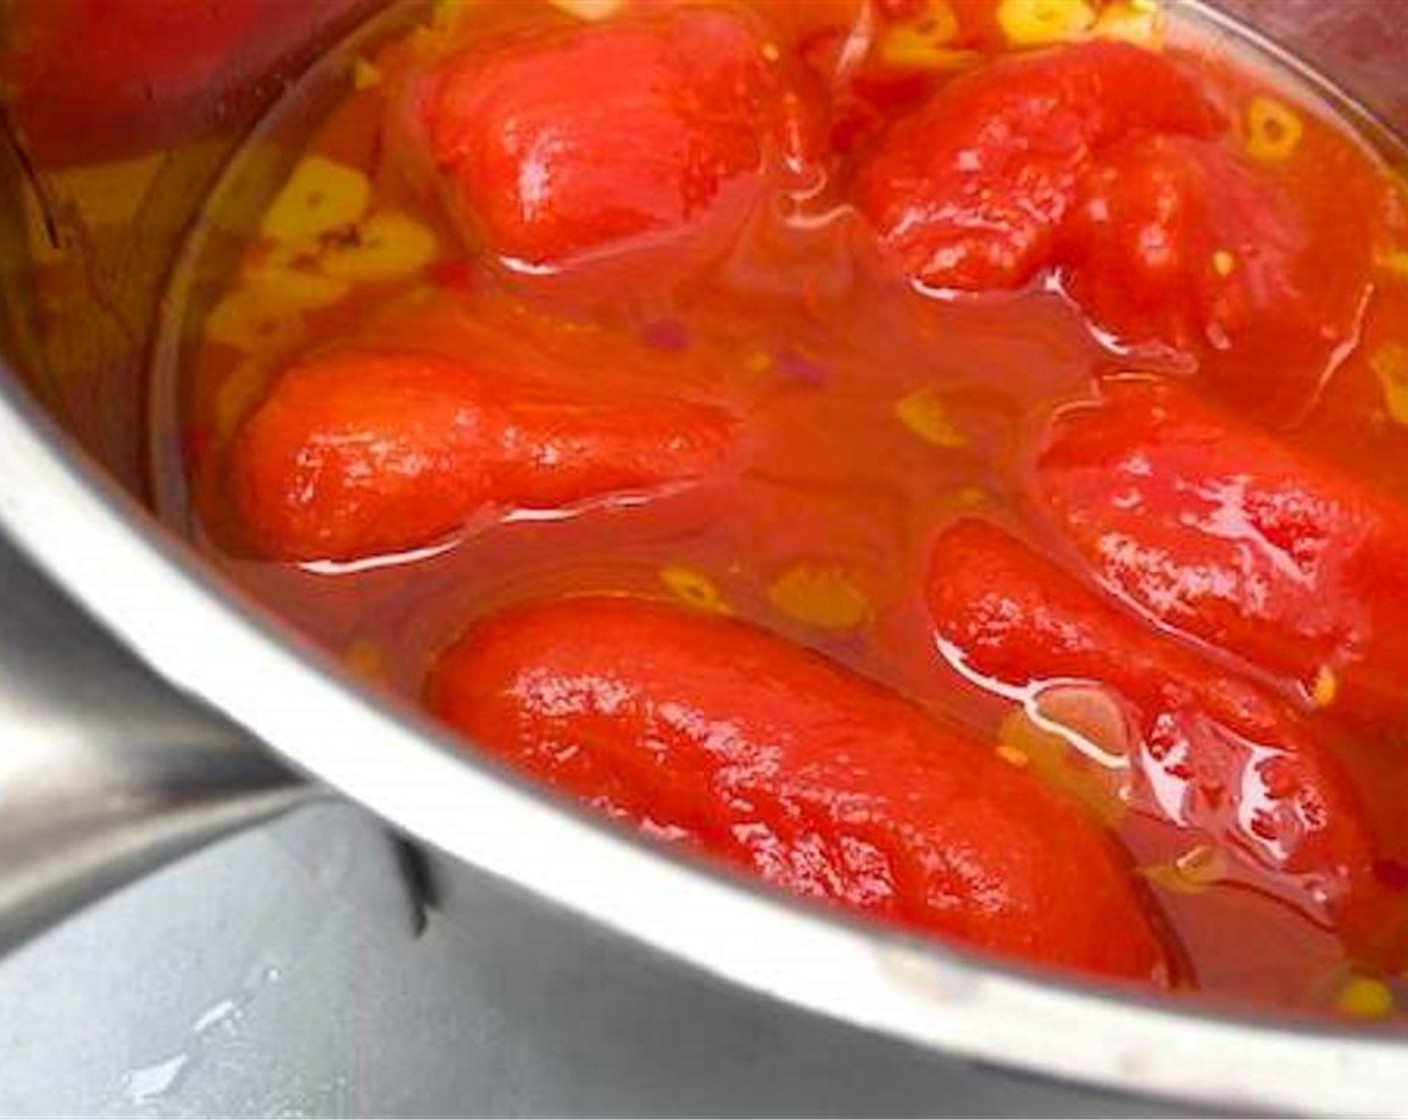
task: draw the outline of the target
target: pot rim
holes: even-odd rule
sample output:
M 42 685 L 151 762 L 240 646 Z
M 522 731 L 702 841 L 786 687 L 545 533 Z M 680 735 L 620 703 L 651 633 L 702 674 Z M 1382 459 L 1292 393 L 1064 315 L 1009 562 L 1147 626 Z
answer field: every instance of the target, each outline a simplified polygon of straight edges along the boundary
M 705 972 L 792 1005 L 952 1055 L 1132 1093 L 1241 1109 L 1367 1113 L 1403 1112 L 1408 1096 L 1408 1050 L 1393 1032 L 1186 1007 L 1127 989 L 1049 976 L 973 953 L 906 937 L 792 900 L 645 844 L 467 753 L 407 703 L 366 694 L 337 662 L 223 581 L 87 459 L 19 384 L 0 367 L 0 530 L 160 677 L 233 719 L 290 763 L 367 806 L 407 832 L 465 861 Z

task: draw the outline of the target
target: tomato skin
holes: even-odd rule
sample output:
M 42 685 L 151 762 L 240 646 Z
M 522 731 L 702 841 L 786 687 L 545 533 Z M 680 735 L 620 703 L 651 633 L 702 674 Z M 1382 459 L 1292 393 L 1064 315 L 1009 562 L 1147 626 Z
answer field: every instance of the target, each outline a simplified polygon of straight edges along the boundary
M 1304 233 L 1287 200 L 1222 146 L 1181 137 L 1139 137 L 1101 154 L 1081 177 L 1075 210 L 1062 236 L 1068 290 L 1094 320 L 1128 344 L 1158 340 L 1184 350 L 1225 349 L 1234 344 L 1253 316 L 1265 316 L 1300 300 L 1290 275 L 1290 260 L 1304 245 Z
M 438 661 L 426 691 L 431 709 L 486 750 L 613 817 L 723 860 L 796 894 L 836 902 L 905 926 L 1031 960 L 1140 981 L 1166 982 L 1170 964 L 1127 870 L 1106 837 L 1075 808 L 977 745 L 965 742 L 895 695 L 816 655 L 742 622 L 643 600 L 596 597 L 563 600 L 521 608 L 480 623 Z
M 1109 692 L 1123 709 L 1130 726 L 1133 808 L 1190 829 L 1231 856 L 1271 874 L 1271 886 L 1320 917 L 1339 920 L 1347 937 L 1360 943 L 1383 935 L 1383 909 L 1388 900 L 1374 876 L 1375 849 L 1371 829 L 1349 781 L 1336 759 L 1307 733 L 1287 707 L 1248 682 L 1207 663 L 1118 610 L 1048 560 L 992 524 L 965 520 L 940 533 L 931 553 L 926 596 L 937 635 L 971 673 L 1016 691 L 1084 681 Z
M 777 166 L 789 106 L 778 64 L 765 58 L 759 29 L 740 13 L 714 9 L 684 9 L 541 35 L 487 53 L 472 50 L 446 61 L 431 75 L 421 97 L 421 114 L 434 160 L 453 180 L 457 206 L 490 252 L 504 259 L 538 267 L 554 267 L 583 254 L 651 239 L 673 238 L 715 211 L 740 221 Z
M 1338 258 L 1330 263 L 1311 258 L 1309 248 L 1328 235 L 1327 216 L 1301 205 L 1280 185 L 1219 145 L 1186 137 L 1156 136 L 1136 138 L 1100 154 L 1081 176 L 1075 206 L 1061 233 L 1059 251 L 1065 288 L 1093 321 L 1124 344 L 1159 343 L 1193 355 L 1219 395 L 1260 407 L 1265 415 L 1293 415 L 1311 400 L 1342 346 L 1354 339 L 1368 290 L 1371 234 L 1346 216 L 1334 218 Z M 1345 202 L 1371 221 L 1377 200 L 1352 180 L 1347 181 Z
M 1161 131 L 1211 137 L 1224 128 L 1223 116 L 1204 96 L 1195 80 L 1160 55 L 1124 43 L 1100 41 L 1000 60 L 946 85 L 917 110 L 894 123 L 860 169 L 851 197 L 910 278 L 931 289 L 983 290 L 1020 287 L 1052 261 L 1057 230 L 1073 207 L 1078 178 L 1097 149 L 1137 132 Z
M 1403 723 L 1402 682 L 1408 678 L 1408 514 L 1394 499 L 1240 421 L 1166 382 L 1131 376 L 1107 381 L 1098 404 L 1072 407 L 1058 414 L 1032 477 L 1032 496 L 1043 513 L 1073 545 L 1099 583 L 1157 623 L 1243 660 L 1307 699 L 1324 672 L 1335 682 L 1334 712 L 1358 721 Z
M 266 557 L 289 560 L 351 560 L 432 544 L 464 526 L 475 515 L 498 507 L 557 508 L 621 493 L 697 481 L 723 470 L 735 444 L 736 421 L 722 409 L 699 403 L 643 398 L 602 403 L 533 388 L 519 372 L 485 368 L 426 353 L 346 351 L 315 357 L 288 370 L 238 434 L 231 453 L 230 474 L 233 498 L 255 549 Z

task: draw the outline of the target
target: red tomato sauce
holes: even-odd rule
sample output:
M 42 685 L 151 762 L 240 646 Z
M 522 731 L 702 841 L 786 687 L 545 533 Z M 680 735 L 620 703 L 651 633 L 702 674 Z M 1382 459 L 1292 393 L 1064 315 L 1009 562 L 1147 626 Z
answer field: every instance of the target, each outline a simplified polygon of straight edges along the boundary
M 1408 655 L 1408 403 L 1408 210 L 1393 159 L 1344 107 L 1279 67 L 1133 0 L 829 0 L 699 4 L 618 4 L 440 4 L 416 26 L 349 64 L 342 89 L 253 232 L 204 234 L 242 261 L 200 324 L 180 381 L 191 533 L 212 562 L 372 682 L 420 702 L 508 761 L 655 835 L 760 873 L 778 885 L 1002 954 L 1286 1009 L 1391 1019 L 1408 955 L 1408 705 L 1393 693 Z M 1078 870 L 1057 872 L 1030 832 L 1037 821 Z

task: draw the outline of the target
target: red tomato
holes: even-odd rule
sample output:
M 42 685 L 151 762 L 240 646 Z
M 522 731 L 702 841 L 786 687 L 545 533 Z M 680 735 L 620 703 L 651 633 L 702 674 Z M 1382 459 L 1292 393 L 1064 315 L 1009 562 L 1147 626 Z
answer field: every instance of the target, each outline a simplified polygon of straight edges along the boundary
M 582 254 L 650 239 L 674 238 L 709 214 L 723 213 L 735 227 L 780 165 L 797 98 L 787 96 L 778 61 L 770 61 L 759 27 L 741 12 L 702 8 L 677 10 L 532 36 L 491 51 L 472 50 L 444 62 L 430 77 L 422 97 L 422 114 L 434 160 L 453 179 L 459 209 L 492 254 L 529 266 L 555 266 Z
M 1318 693 L 1348 717 L 1403 721 L 1408 670 L 1408 512 L 1392 498 L 1163 382 L 1129 376 L 1107 383 L 1101 403 L 1070 408 L 1059 414 L 1033 477 L 1034 496 L 1047 517 L 1067 536 L 1101 584 L 1162 626 L 1191 636 L 1293 686 L 1305 702 Z
M 1073 207 L 1077 181 L 1096 150 L 1137 132 L 1162 131 L 1210 137 L 1223 129 L 1223 117 L 1206 99 L 1194 78 L 1160 55 L 1127 44 L 1101 41 L 1003 59 L 949 83 L 917 110 L 895 122 L 859 171 L 852 198 L 911 279 L 933 289 L 977 290 L 1019 287 L 1052 262 L 1056 231 Z
M 1128 343 L 1159 339 L 1183 350 L 1228 349 L 1254 317 L 1271 315 L 1288 306 L 1298 311 L 1299 296 L 1289 275 L 1291 259 L 1303 248 L 1304 231 L 1284 197 L 1221 146 L 1185 138 L 1156 136 L 1136 139 L 1100 155 L 1082 177 L 1075 209 L 1062 237 L 1071 292 L 1096 321 Z
M 579 598 L 521 609 L 479 624 L 441 659 L 428 687 L 429 706 L 477 744 L 618 819 L 731 863 L 799 895 L 836 902 L 917 929 L 1025 959 L 1131 979 L 1167 982 L 1170 964 L 1124 864 L 1107 838 L 1074 807 L 979 745 L 966 743 L 890 692 L 748 624 L 661 604 L 621 598 Z
M 1098 745 L 1128 759 L 1133 809 L 1189 829 L 1233 858 L 1270 874 L 1262 884 L 1320 919 L 1337 918 L 1349 940 L 1361 943 L 1386 934 L 1383 908 L 1389 901 L 1373 874 L 1375 851 L 1367 819 L 1336 758 L 1308 736 L 1290 711 L 1254 686 L 1203 661 L 1115 609 L 1049 561 L 990 524 L 968 520 L 940 534 L 931 554 L 926 597 L 938 636 L 969 673 L 1021 693 L 1087 683 L 1103 690 L 1119 706 L 1127 723 L 1121 742 Z
M 1312 234 L 1287 192 L 1220 146 L 1186 137 L 1137 138 L 1099 155 L 1081 178 L 1075 208 L 1061 235 L 1067 290 L 1098 325 L 1125 343 L 1158 342 L 1195 355 L 1222 393 L 1271 408 L 1302 408 L 1331 367 L 1337 350 L 1353 337 L 1368 285 L 1370 238 L 1368 228 L 1336 242 L 1340 263 L 1328 267 L 1336 282 L 1329 287 L 1317 272 L 1326 266 L 1306 260 Z M 1373 199 L 1353 199 L 1353 204 L 1373 211 Z
M 6 8 L 0 57 L 0 83 L 32 157 L 41 164 L 96 162 L 159 149 L 171 143 L 201 135 L 236 119 L 231 113 L 253 94 L 250 77 L 266 75 L 271 64 L 314 47 L 349 16 L 372 7 L 370 0 L 100 0 L 39 0 Z
M 601 403 L 536 390 L 512 371 L 480 367 L 426 353 L 342 351 L 310 360 L 287 371 L 241 430 L 232 450 L 231 483 L 234 500 L 254 546 L 267 557 L 293 560 L 352 559 L 428 545 L 463 527 L 474 515 L 501 508 L 558 508 L 616 494 L 696 481 L 721 470 L 733 449 L 736 425 L 731 415 L 710 405 L 644 398 Z

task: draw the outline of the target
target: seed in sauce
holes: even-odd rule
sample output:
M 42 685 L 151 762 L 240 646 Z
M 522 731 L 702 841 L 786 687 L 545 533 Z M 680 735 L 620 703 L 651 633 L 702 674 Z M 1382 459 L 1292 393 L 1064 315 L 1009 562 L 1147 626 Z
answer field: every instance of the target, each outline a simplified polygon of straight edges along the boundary
M 1247 110 L 1247 151 L 1255 159 L 1274 162 L 1287 159 L 1294 154 L 1303 133 L 1303 125 L 1299 116 L 1285 104 L 1273 98 L 1259 95 L 1250 100 Z

